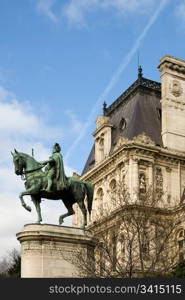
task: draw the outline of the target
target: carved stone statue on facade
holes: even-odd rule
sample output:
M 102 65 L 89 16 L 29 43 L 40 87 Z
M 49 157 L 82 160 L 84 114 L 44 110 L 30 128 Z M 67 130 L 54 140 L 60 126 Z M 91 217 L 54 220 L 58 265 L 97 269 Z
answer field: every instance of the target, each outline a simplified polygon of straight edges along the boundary
M 144 173 L 140 173 L 139 180 L 139 189 L 141 194 L 145 194 L 146 192 L 146 178 Z
M 91 215 L 94 188 L 92 184 L 88 182 L 79 179 L 75 177 L 67 177 L 65 174 L 62 155 L 60 152 L 61 149 L 59 144 L 56 143 L 53 148 L 53 152 L 51 157 L 47 160 L 43 162 L 37 162 L 34 157 L 16 150 L 12 153 L 15 170 L 16 175 L 24 176 L 26 190 L 20 193 L 19 197 L 21 201 L 22 205 L 26 210 L 31 211 L 31 208 L 24 201 L 23 197 L 26 195 L 30 195 L 33 202 L 36 208 L 37 214 L 38 216 L 37 223 L 40 223 L 42 220 L 40 204 L 41 202 L 41 198 L 44 198 L 52 200 L 62 200 L 68 211 L 67 213 L 60 216 L 59 219 L 59 224 L 62 224 L 64 218 L 73 214 L 74 214 L 73 205 L 74 203 L 78 203 L 83 215 L 83 222 L 82 227 L 84 228 L 87 224 L 87 210 Z M 87 197 L 87 209 L 84 203 L 85 197 Z M 45 172 L 42 168 L 47 165 Z
M 179 97 L 183 92 L 183 90 L 179 81 L 177 80 L 173 80 L 171 85 L 170 86 L 170 90 L 172 94 L 176 97 Z

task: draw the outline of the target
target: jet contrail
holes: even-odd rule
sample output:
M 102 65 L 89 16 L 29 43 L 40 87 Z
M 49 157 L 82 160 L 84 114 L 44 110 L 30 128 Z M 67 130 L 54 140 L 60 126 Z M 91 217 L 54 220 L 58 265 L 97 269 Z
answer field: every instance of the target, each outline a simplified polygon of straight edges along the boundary
M 84 136 L 85 135 L 88 128 L 90 126 L 94 119 L 94 115 L 99 107 L 100 103 L 103 103 L 114 86 L 119 79 L 121 75 L 130 62 L 133 57 L 139 48 L 142 42 L 146 36 L 148 32 L 157 19 L 164 8 L 170 0 L 163 0 L 158 7 L 152 16 L 140 35 L 135 42 L 133 46 L 127 55 L 126 55 L 121 63 L 118 68 L 113 75 L 106 88 L 105 88 L 93 107 L 85 123 L 83 128 L 68 150 L 64 158 L 65 158 L 66 162 L 72 152 L 76 147 L 80 141 Z

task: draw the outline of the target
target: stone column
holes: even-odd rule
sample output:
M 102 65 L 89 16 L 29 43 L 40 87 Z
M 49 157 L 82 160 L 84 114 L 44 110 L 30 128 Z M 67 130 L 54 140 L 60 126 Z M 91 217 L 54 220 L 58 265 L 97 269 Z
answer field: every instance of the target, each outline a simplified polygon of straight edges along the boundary
M 154 185 L 154 173 L 153 166 L 153 162 L 151 162 L 149 163 L 148 172 L 148 179 L 149 181 L 148 182 L 150 187 L 153 187 Z
M 166 167 L 166 174 L 167 180 L 166 178 L 167 184 L 167 203 L 170 207 L 172 198 L 171 192 L 171 188 L 172 184 L 171 179 L 171 173 L 172 169 L 170 167 Z
M 76 263 L 74 263 L 79 252 L 75 249 L 81 249 L 84 254 L 84 259 L 90 264 L 94 265 L 93 257 L 94 253 L 94 242 L 90 232 L 79 228 L 58 226 L 59 225 L 39 224 L 26 224 L 21 232 L 17 233 L 17 238 L 21 244 L 21 278 L 55 278 L 59 277 L 68 278 L 72 277 L 74 278 L 78 278 L 82 277 Z
M 138 158 L 134 157 L 131 157 L 129 161 L 129 174 L 130 186 L 130 190 L 131 200 L 132 202 L 137 200 L 138 196 L 139 188 L 139 173 Z
M 182 195 L 181 191 L 182 187 L 182 183 L 181 176 L 182 178 L 181 171 L 181 163 L 179 160 L 178 167 L 178 184 L 179 184 L 178 188 L 178 192 L 179 202 L 180 204 L 181 199 L 181 195 Z
M 128 189 L 130 188 L 130 186 L 129 181 L 130 183 L 129 178 L 130 174 L 129 165 L 129 160 L 127 156 L 124 160 L 125 168 L 125 184 Z M 130 190 L 129 191 L 130 193 Z

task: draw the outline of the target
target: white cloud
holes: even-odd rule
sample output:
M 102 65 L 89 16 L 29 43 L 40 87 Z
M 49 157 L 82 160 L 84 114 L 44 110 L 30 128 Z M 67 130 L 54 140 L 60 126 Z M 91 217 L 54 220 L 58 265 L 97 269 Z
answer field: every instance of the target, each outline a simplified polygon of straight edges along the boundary
M 68 136 L 74 137 L 82 125 L 73 112 L 67 111 L 68 123 L 66 127 L 51 128 L 49 123 L 46 122 L 39 113 L 36 114 L 28 101 L 20 101 L 14 94 L 0 85 L 0 172 L 0 210 L 1 214 L 0 223 L 0 257 L 13 248 L 19 245 L 14 234 L 22 229 L 23 225 L 27 223 L 33 223 L 36 219 L 36 210 L 31 201 L 29 196 L 25 197 L 25 201 L 32 206 L 32 211 L 30 214 L 21 206 L 18 194 L 25 189 L 23 180 L 14 173 L 14 168 L 11 153 L 15 147 L 19 152 L 31 153 L 31 149 L 34 148 L 35 152 L 35 158 L 39 161 L 45 160 L 51 155 L 51 143 L 61 140 L 61 137 Z M 58 224 L 58 218 L 66 209 L 61 205 L 62 201 L 46 201 L 48 200 L 42 202 L 43 218 L 44 222 Z M 66 175 L 70 176 L 74 170 L 64 161 Z M 69 225 L 70 220 L 67 218 L 65 223 Z M 50 143 L 50 148 L 46 147 Z
M 38 131 L 42 125 L 40 121 L 37 117 L 30 113 L 26 111 L 26 110 L 21 104 L 16 101 L 12 101 L 11 103 L 0 103 L 0 116 L 1 114 L 0 130 L 2 133 L 6 131 L 6 134 L 16 133 L 16 132 L 20 135 L 30 135 L 35 136 Z
M 182 0 L 176 7 L 175 11 L 175 15 L 179 22 L 181 26 L 183 26 L 184 29 L 185 27 L 185 0 Z
M 73 23 L 79 25 L 85 25 L 86 23 L 85 19 L 87 14 L 95 10 L 113 10 L 113 9 L 120 14 L 137 13 L 137 14 L 144 13 L 149 13 L 157 1 L 160 2 L 159 0 L 139 0 L 141 1 L 135 0 L 81 0 L 69 0 L 64 9 L 64 14 L 67 18 L 70 23 Z
M 61 15 L 60 13 L 57 15 L 54 9 L 55 5 L 58 5 L 61 9 L 57 10 L 59 13 L 62 8 L 64 18 L 67 18 L 68 22 L 75 25 L 82 26 L 86 25 L 86 18 L 88 14 L 97 11 L 104 11 L 108 10 L 112 12 L 115 12 L 122 15 L 127 15 L 128 13 L 141 14 L 150 13 L 157 1 L 160 5 L 160 0 L 68 0 L 64 1 L 56 0 L 37 0 L 37 9 L 40 13 L 48 18 L 55 23 L 59 21 Z
M 55 1 L 56 0 L 38 0 L 37 3 L 37 8 L 40 13 L 46 16 L 52 21 L 55 23 L 59 20 L 58 19 L 54 12 L 53 13 L 53 8 Z

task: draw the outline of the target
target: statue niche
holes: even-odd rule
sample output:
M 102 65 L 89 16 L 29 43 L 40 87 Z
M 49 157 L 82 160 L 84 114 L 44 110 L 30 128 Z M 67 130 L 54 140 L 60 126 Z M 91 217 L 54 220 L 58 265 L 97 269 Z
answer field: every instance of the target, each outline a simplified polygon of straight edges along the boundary
M 145 195 L 146 193 L 146 179 L 145 172 L 144 174 L 143 172 L 139 174 L 139 189 L 140 195 Z

